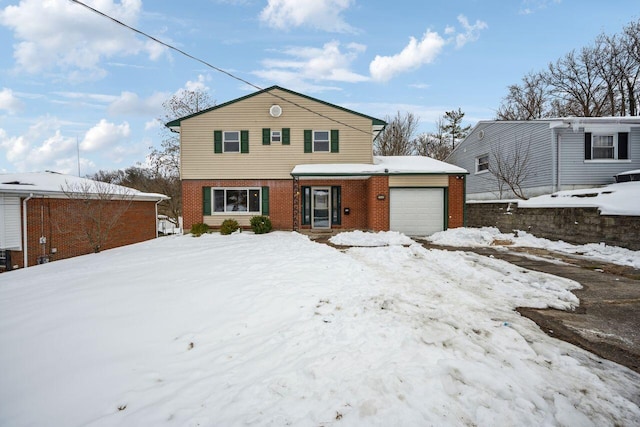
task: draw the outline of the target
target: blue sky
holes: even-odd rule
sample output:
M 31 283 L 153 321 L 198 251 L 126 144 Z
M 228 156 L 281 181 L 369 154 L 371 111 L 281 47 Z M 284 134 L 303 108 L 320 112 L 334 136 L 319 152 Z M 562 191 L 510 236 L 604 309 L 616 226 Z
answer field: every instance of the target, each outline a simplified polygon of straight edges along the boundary
M 87 4 L 260 87 L 278 85 L 382 119 L 398 112 L 411 112 L 421 119 L 420 131 L 432 131 L 435 120 L 448 110 L 462 108 L 467 124 L 493 118 L 508 85 L 519 82 L 526 72 L 539 70 L 571 50 L 591 44 L 600 32 L 617 33 L 630 21 L 640 19 L 640 3 L 636 0 L 597 1 L 533 0 L 366 1 L 362 0 L 196 0 L 185 2 L 162 0 L 86 0 Z M 119 169 L 145 162 L 150 146 L 159 146 L 161 139 L 159 118 L 163 116 L 161 103 L 182 89 L 204 88 L 218 104 L 248 94 L 255 89 L 127 30 L 67 0 L 0 1 L 0 172 L 53 171 L 78 174 L 78 146 L 81 176 L 102 169 Z

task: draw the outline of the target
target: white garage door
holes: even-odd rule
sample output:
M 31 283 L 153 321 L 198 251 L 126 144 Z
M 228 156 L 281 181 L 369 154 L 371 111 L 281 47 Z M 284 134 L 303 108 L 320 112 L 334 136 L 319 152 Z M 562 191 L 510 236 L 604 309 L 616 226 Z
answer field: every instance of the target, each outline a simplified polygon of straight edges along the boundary
M 401 188 L 396 189 L 390 189 L 390 230 L 397 231 L 409 235 L 420 236 L 429 235 L 444 229 L 444 189 L 440 188 Z

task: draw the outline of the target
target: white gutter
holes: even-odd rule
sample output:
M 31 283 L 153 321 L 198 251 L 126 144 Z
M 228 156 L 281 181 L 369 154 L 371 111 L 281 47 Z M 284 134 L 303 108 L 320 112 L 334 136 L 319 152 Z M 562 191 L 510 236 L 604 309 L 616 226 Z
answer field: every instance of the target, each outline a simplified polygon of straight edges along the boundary
M 27 208 L 27 202 L 34 197 L 32 192 L 28 197 L 23 200 L 23 259 L 23 268 L 28 268 L 28 239 Z

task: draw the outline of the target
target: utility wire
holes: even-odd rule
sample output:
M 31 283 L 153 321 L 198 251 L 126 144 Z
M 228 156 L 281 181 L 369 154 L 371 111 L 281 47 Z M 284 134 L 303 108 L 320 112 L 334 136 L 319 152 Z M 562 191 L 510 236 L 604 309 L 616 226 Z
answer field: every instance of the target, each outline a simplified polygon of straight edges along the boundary
M 259 86 L 229 72 L 213 65 L 206 61 L 190 54 L 174 46 L 162 41 L 115 18 L 78 0 L 70 0 L 71 2 L 83 7 L 109 20 L 157 43 L 165 47 L 178 53 L 202 64 L 231 78 L 239 81 L 260 91 L 265 89 Z M 272 96 L 292 105 L 339 124 L 369 135 L 375 137 L 374 133 L 366 131 L 323 114 L 285 98 L 275 93 L 267 92 Z

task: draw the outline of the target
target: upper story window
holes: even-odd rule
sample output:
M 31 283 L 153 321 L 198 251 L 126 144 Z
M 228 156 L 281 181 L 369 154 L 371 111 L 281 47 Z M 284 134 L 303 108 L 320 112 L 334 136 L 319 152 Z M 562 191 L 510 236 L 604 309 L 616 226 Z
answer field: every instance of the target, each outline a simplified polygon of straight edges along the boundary
M 280 143 L 281 141 L 281 131 L 277 130 L 273 130 L 272 132 L 271 130 L 271 142 L 274 143 Z
M 612 133 L 595 133 L 585 132 L 585 160 L 629 160 L 628 149 L 628 132 Z
M 240 131 L 223 131 L 223 148 L 224 152 L 240 152 Z
M 330 146 L 329 131 L 313 131 L 313 152 L 330 152 Z
M 476 173 L 480 173 L 487 172 L 489 169 L 489 156 L 490 155 L 487 154 L 480 156 L 479 155 L 476 159 Z

